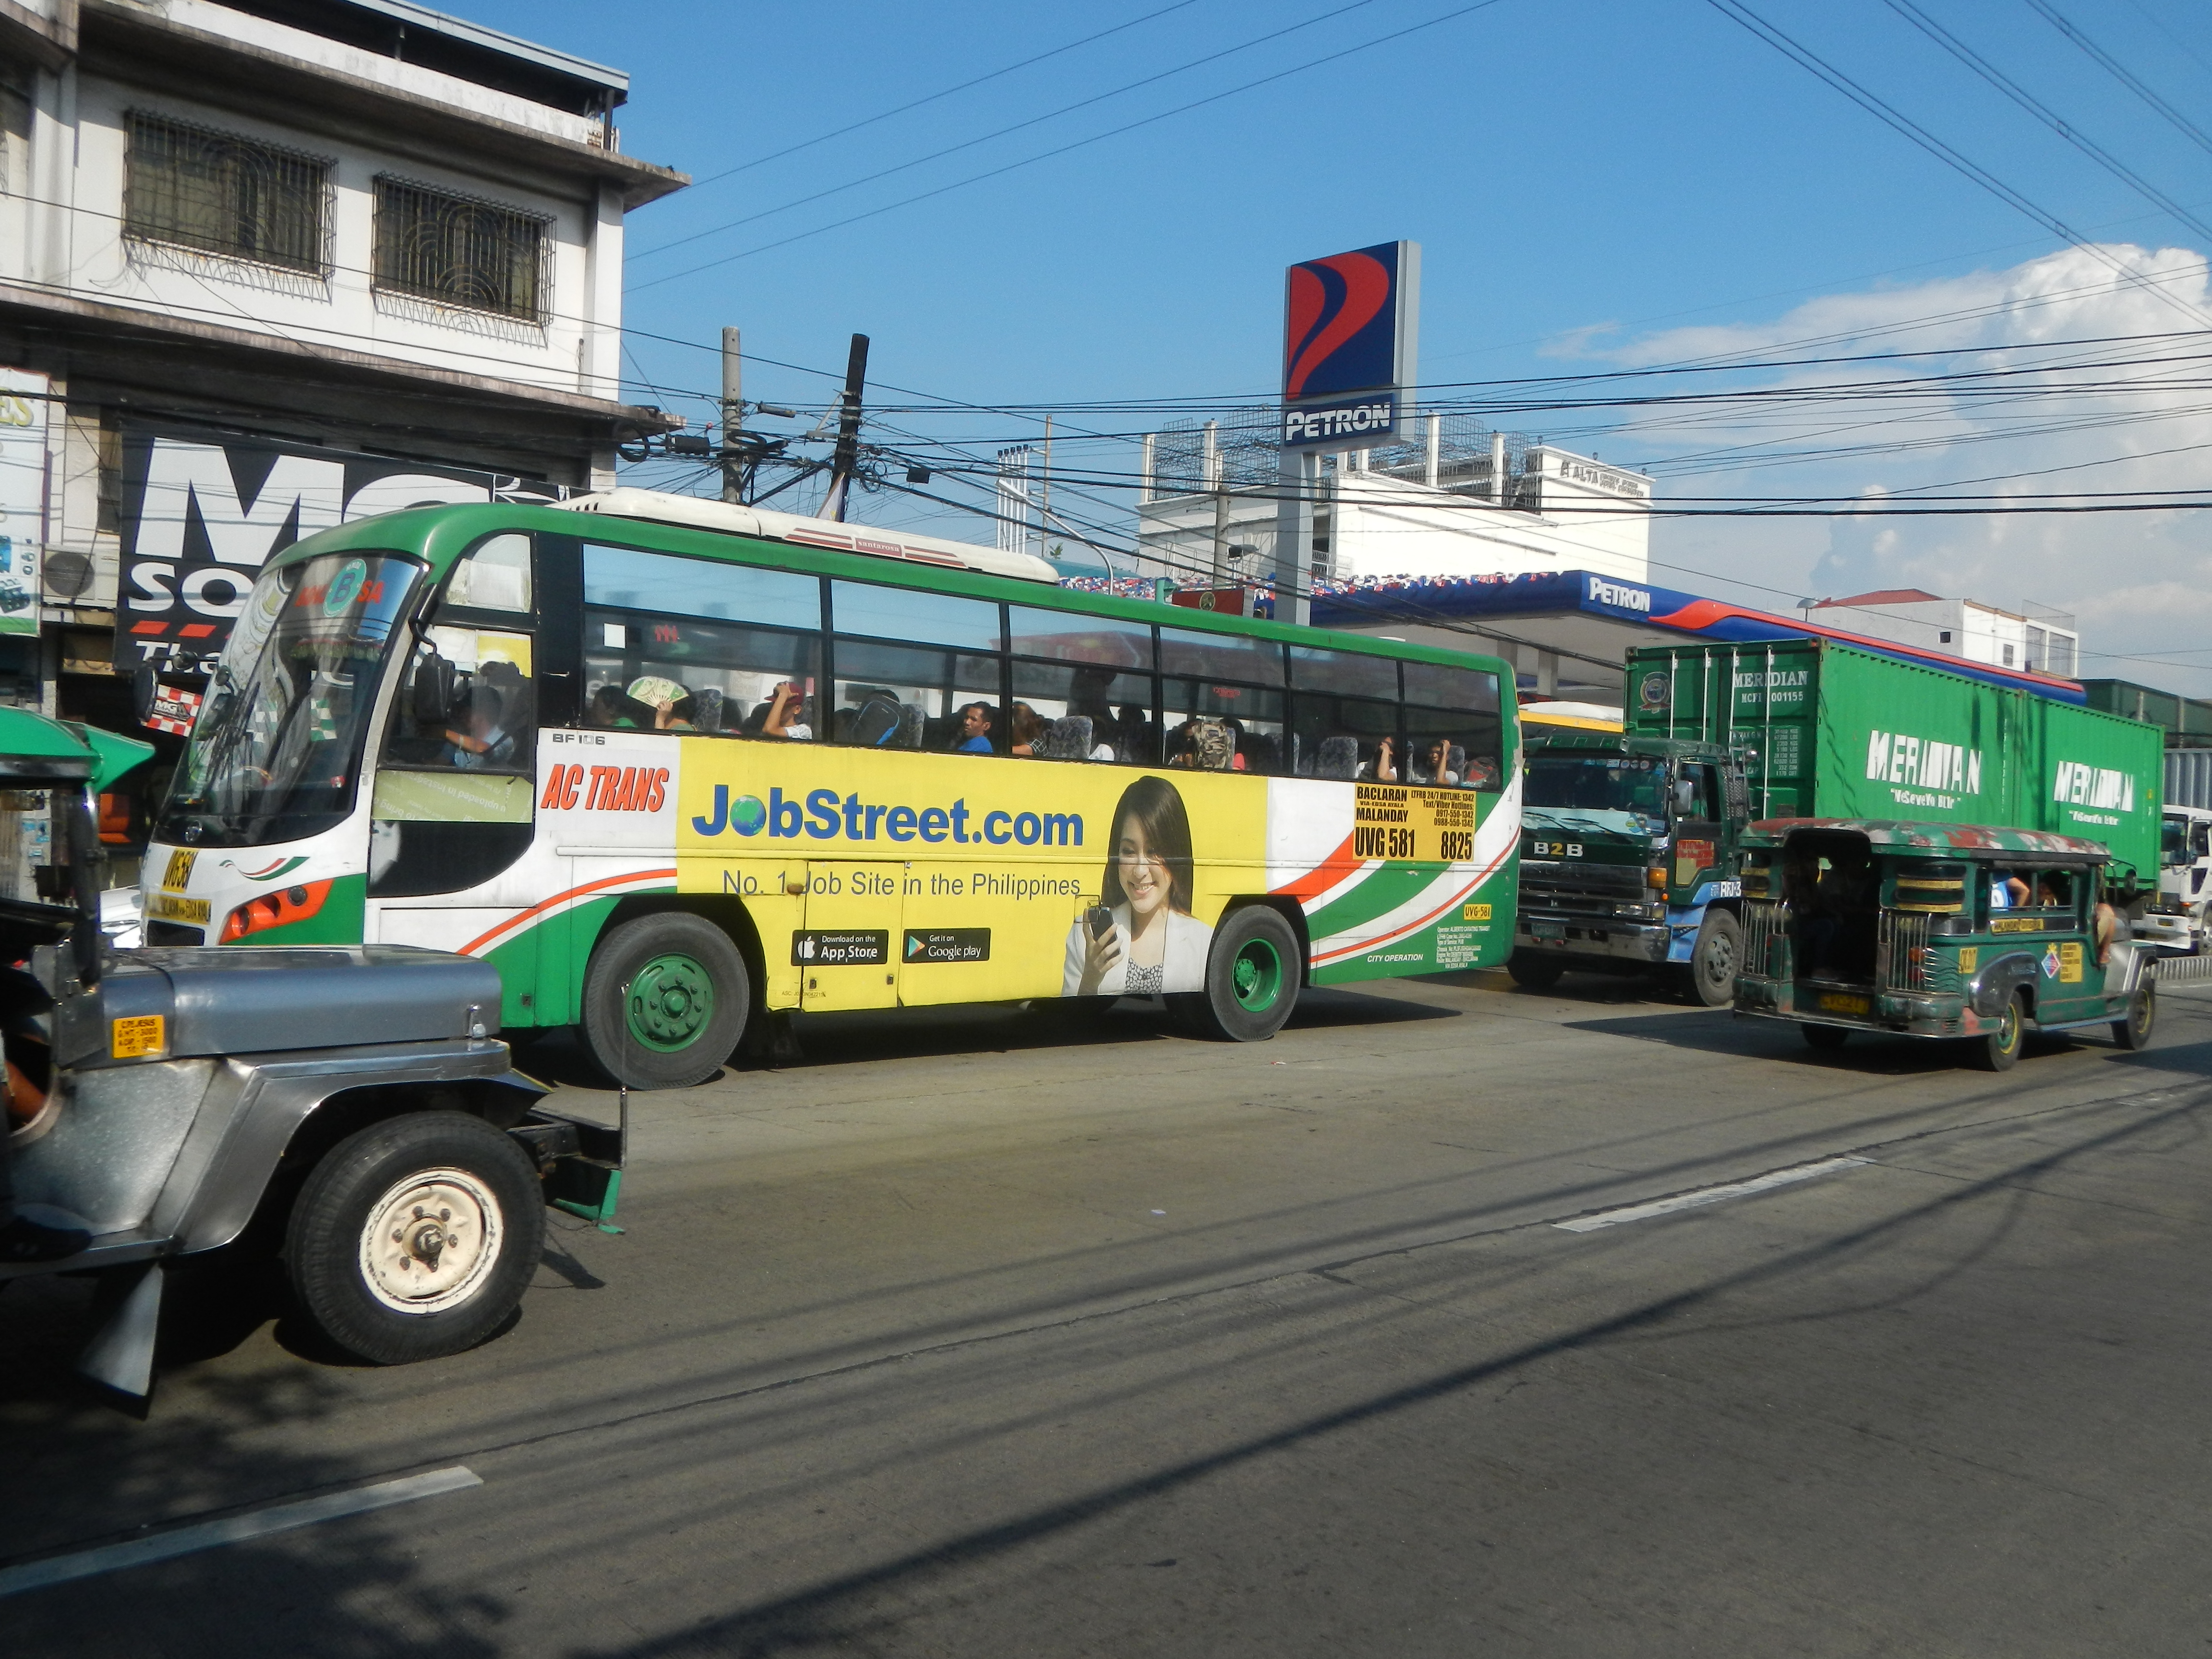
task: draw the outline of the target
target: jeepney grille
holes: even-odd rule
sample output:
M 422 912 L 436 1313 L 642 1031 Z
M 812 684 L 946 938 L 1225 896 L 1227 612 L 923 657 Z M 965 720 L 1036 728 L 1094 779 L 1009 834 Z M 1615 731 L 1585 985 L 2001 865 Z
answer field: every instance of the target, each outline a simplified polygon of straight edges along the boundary
M 1777 902 L 1747 900 L 1741 907 L 1741 926 L 1743 930 L 1746 972 L 1759 977 L 1775 977 L 1774 945 L 1787 934 L 1788 914 L 1785 905 Z
M 1881 915 L 1878 946 L 1880 982 L 1884 989 L 1924 993 L 1930 988 L 1927 969 L 1929 916 L 1884 909 Z

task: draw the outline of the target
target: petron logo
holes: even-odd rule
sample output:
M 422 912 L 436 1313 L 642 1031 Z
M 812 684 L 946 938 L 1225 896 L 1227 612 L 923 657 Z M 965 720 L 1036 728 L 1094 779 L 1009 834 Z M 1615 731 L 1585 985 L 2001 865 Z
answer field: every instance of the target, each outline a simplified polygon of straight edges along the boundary
M 1284 363 L 1284 396 L 1286 400 L 1335 396 L 1392 386 L 1396 379 L 1398 277 L 1401 260 L 1400 244 L 1388 243 L 1294 264 L 1289 268 Z
M 946 806 L 923 807 L 864 802 L 856 793 L 842 796 L 827 787 L 790 796 L 773 787 L 765 802 L 753 794 L 732 797 L 727 785 L 715 784 L 710 812 L 690 819 L 690 829 L 705 838 L 729 833 L 749 839 L 764 833 L 770 838 L 938 843 L 1077 847 L 1084 846 L 1084 820 L 1079 813 L 993 811 L 980 814 L 971 811 L 963 797 Z
M 1613 583 L 1594 575 L 1588 578 L 1588 601 L 1646 614 L 1651 610 L 1651 595 L 1648 590 Z

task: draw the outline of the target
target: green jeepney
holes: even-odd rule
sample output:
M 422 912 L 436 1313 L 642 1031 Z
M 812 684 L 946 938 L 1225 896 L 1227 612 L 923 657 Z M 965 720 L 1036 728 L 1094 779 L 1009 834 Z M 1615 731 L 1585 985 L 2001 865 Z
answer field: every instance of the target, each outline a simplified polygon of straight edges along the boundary
M 2110 850 L 2097 842 L 2051 833 L 1960 824 L 1878 820 L 1778 819 L 1752 824 L 1743 836 L 1743 963 L 1734 1000 L 1738 1014 L 1798 1022 L 1814 1048 L 1835 1048 L 1854 1030 L 1972 1041 L 1980 1063 L 2000 1071 L 2017 1060 L 2025 1033 L 2107 1026 L 2124 1048 L 2146 1046 L 2156 1016 L 2149 953 L 2130 941 L 2104 889 Z

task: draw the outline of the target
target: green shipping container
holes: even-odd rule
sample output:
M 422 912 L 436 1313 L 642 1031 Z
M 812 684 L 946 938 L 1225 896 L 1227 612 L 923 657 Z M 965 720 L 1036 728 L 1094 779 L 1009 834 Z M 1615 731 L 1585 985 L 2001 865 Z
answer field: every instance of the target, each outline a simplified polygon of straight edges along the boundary
M 1812 817 L 1957 822 L 2057 832 L 2104 842 L 2112 850 L 2118 880 L 2156 884 L 2163 774 L 2162 735 L 2155 726 L 1819 639 L 1763 644 L 1638 647 L 1626 657 L 1627 729 L 1635 735 L 1736 744 L 1753 752 L 1747 768 L 1752 817 Z

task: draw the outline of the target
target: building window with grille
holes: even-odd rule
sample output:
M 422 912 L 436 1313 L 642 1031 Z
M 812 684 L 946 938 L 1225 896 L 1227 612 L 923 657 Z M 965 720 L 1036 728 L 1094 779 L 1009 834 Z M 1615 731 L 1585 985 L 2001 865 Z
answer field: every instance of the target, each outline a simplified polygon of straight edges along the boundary
M 319 275 L 329 273 L 329 161 L 261 143 L 158 117 L 133 112 L 127 118 L 128 154 L 124 222 L 125 236 Z
M 375 279 L 378 288 L 451 306 L 539 323 L 544 321 L 548 285 L 545 270 L 550 221 L 517 210 L 389 178 L 375 179 Z

